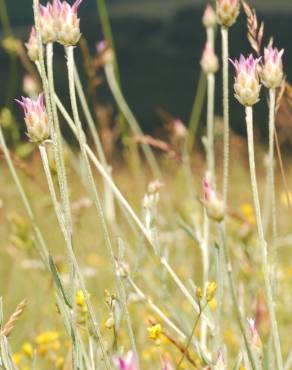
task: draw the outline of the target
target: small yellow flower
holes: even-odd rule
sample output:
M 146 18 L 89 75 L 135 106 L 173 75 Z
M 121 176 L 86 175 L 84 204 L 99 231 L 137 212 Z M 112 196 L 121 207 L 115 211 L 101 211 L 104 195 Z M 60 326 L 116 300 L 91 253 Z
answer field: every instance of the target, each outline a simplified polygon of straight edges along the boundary
M 147 328 L 148 334 L 149 332 L 149 338 L 153 340 L 157 340 L 160 336 L 162 332 L 162 326 L 159 324 L 154 324 L 156 325 L 152 325 L 152 326 Z
M 35 340 L 38 345 L 47 344 L 51 342 L 55 341 L 59 339 L 59 333 L 55 331 L 46 331 L 37 336 Z
M 55 362 L 55 365 L 56 369 L 63 369 L 65 361 L 63 357 L 60 356 L 59 358 L 58 356 Z
M 82 290 L 78 289 L 80 290 L 77 290 L 76 295 L 76 303 L 79 307 L 83 307 L 85 304 L 85 296 Z
M 32 359 L 33 355 L 33 347 L 31 343 L 30 342 L 26 342 L 22 345 L 21 349 L 22 353 L 30 359 Z
M 203 296 L 203 293 L 202 288 L 198 287 L 196 289 L 196 296 L 198 300 L 201 300 Z
M 214 281 L 210 282 L 208 282 L 206 292 L 206 301 L 208 302 L 212 301 L 215 296 L 217 289 L 217 283 Z
M 241 211 L 244 216 L 250 225 L 255 225 L 256 222 L 254 214 L 253 206 L 249 203 L 243 203 L 241 206 Z
M 22 357 L 22 354 L 18 352 L 16 354 L 15 352 L 12 356 L 13 361 L 16 366 L 20 365 Z
M 211 310 L 216 310 L 217 306 L 217 302 L 216 298 L 214 298 L 208 302 L 208 304 Z

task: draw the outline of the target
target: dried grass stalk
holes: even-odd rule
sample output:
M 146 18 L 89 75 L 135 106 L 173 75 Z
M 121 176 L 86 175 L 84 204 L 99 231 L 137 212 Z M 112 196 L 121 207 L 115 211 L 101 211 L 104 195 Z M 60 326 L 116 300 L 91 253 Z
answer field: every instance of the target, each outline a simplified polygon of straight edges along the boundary
M 20 318 L 25 309 L 27 304 L 27 300 L 25 299 L 21 301 L 16 308 L 15 312 L 12 314 L 4 326 L 2 331 L 0 332 L 0 336 L 3 336 L 1 335 L 8 337 L 12 332 L 16 324 Z

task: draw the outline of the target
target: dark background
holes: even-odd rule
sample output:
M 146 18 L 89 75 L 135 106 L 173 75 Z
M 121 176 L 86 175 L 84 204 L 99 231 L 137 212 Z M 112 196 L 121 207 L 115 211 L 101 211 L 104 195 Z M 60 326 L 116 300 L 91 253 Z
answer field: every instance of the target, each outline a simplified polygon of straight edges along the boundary
M 201 53 L 205 40 L 205 31 L 201 24 L 201 18 L 205 2 L 193 0 L 131 0 L 113 0 L 108 2 L 121 76 L 122 88 L 129 103 L 145 131 L 151 131 L 162 124 L 155 110 L 160 107 L 188 122 L 192 106 L 198 78 Z M 280 48 L 285 48 L 285 69 L 288 79 L 292 80 L 292 48 L 291 44 L 292 26 L 292 4 L 290 0 L 286 1 L 259 0 L 251 3 L 258 9 L 258 18 L 265 21 L 265 42 L 267 43 L 270 36 L 274 37 L 276 45 Z M 16 35 L 26 42 L 32 22 L 32 0 L 11 0 L 7 3 L 10 18 Z M 80 8 L 81 28 L 83 34 L 89 42 L 92 53 L 94 53 L 96 43 L 102 39 L 102 34 L 95 0 L 85 0 Z M 246 54 L 252 52 L 246 40 L 246 24 L 245 17 L 242 13 L 230 33 L 230 57 L 238 57 L 240 53 Z M 56 52 L 56 79 L 59 93 L 66 101 L 67 93 L 65 66 L 63 56 L 63 50 L 59 47 Z M 231 124 L 238 133 L 244 133 L 243 110 L 231 95 Z M 0 58 L 1 68 L 0 75 L 2 88 L 7 82 L 8 58 L 0 48 Z M 266 122 L 261 122 L 265 112 L 265 94 L 255 110 L 257 124 L 265 132 Z M 216 113 L 221 116 L 221 77 L 218 73 Z M 104 83 L 99 96 L 104 102 L 113 103 L 110 94 Z M 0 106 L 4 104 L 5 87 L 0 93 Z M 216 50 L 220 55 L 220 40 L 218 36 Z M 21 79 L 19 79 L 19 93 L 20 95 Z M 19 76 L 23 71 L 19 67 Z M 232 77 L 229 83 L 232 87 Z

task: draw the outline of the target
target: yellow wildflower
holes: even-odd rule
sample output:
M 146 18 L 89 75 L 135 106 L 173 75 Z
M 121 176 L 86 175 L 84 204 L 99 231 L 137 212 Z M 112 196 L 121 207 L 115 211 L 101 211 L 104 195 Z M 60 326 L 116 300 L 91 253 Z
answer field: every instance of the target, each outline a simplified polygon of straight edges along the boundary
M 253 206 L 249 203 L 243 203 L 241 206 L 241 211 L 248 222 L 249 224 L 254 225 L 255 225 L 256 222 L 254 214 Z
M 22 354 L 18 352 L 16 354 L 15 352 L 12 356 L 13 361 L 16 366 L 20 365 L 21 360 L 22 358 Z
M 217 283 L 214 281 L 210 282 L 208 282 L 206 292 L 206 301 L 208 302 L 212 301 L 215 296 L 217 289 Z
M 217 302 L 216 298 L 214 298 L 208 302 L 208 304 L 211 310 L 215 310 L 217 307 Z
M 149 338 L 153 340 L 157 340 L 160 336 L 162 332 L 162 328 L 160 324 L 157 324 L 153 325 L 147 328 L 147 330 L 149 334 Z
M 33 355 L 33 347 L 31 343 L 30 342 L 26 342 L 22 345 L 21 349 L 22 353 L 30 359 L 32 359 Z
M 59 333 L 55 331 L 46 331 L 37 336 L 35 340 L 38 345 L 47 344 L 51 342 L 55 341 L 59 339 Z
M 60 356 L 59 358 L 58 356 L 55 362 L 55 367 L 58 369 L 63 369 L 65 361 L 63 357 Z
M 79 307 L 83 307 L 85 304 L 85 296 L 82 290 L 78 289 L 80 290 L 77 290 L 76 295 L 76 303 Z
M 199 287 L 197 287 L 196 290 L 196 295 L 198 300 L 201 300 L 203 296 L 203 293 L 201 288 Z

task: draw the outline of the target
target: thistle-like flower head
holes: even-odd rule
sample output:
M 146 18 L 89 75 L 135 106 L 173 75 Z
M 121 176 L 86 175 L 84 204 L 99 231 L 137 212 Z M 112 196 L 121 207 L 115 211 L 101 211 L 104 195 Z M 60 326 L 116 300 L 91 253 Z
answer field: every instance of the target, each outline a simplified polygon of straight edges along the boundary
M 207 74 L 211 73 L 215 73 L 218 71 L 219 65 L 218 59 L 214 51 L 214 49 L 212 45 L 208 42 L 205 45 L 200 63 L 203 71 Z
M 115 362 L 117 369 L 122 370 L 138 370 L 138 363 L 137 358 L 134 352 L 133 351 L 129 351 L 124 357 L 119 357 Z
M 236 21 L 239 14 L 240 4 L 239 0 L 217 0 L 216 3 L 216 7 L 217 19 L 220 25 L 224 26 L 225 27 L 231 27 Z
M 253 55 L 249 55 L 246 59 L 242 54 L 239 60 L 234 61 L 230 60 L 234 66 L 236 71 L 234 87 L 235 92 L 235 96 L 238 101 L 245 106 L 251 106 L 259 101 L 259 96 L 261 85 L 260 85 L 258 69 L 258 64 L 261 58 L 254 58 Z
M 32 27 L 31 30 L 28 42 L 26 43 L 25 44 L 25 45 L 27 49 L 27 53 L 30 59 L 34 62 L 38 60 L 39 58 L 38 47 L 38 43 L 37 38 L 36 31 L 34 27 Z
M 205 178 L 203 181 L 203 191 L 204 197 L 202 201 L 205 208 L 208 216 L 213 220 L 217 222 L 221 222 L 224 218 L 225 214 L 225 206 L 223 201 L 212 186 L 210 185 L 209 181 Z
M 205 28 L 213 28 L 216 26 L 217 22 L 216 14 L 213 8 L 209 3 L 206 7 L 202 18 L 202 22 Z
M 78 11 L 79 7 L 83 0 L 76 0 L 72 6 L 66 1 L 62 2 L 55 0 L 53 4 L 53 10 L 57 24 L 58 32 L 58 41 L 65 46 L 73 46 L 77 44 L 81 36 L 80 27 L 80 20 L 78 17 Z
M 271 47 L 273 46 L 269 46 L 264 49 L 264 58 L 261 73 L 261 80 L 264 86 L 268 88 L 276 88 L 280 87 L 284 76 L 283 71 L 283 66 L 282 57 L 285 49 L 279 50 L 276 48 Z
M 16 100 L 19 105 L 23 108 L 24 114 L 24 119 L 26 124 L 27 130 L 27 134 L 31 141 L 34 142 L 40 143 L 49 138 L 49 133 L 48 117 L 44 102 L 44 95 L 42 92 L 35 101 L 29 98 L 23 97 L 19 100 Z
M 45 44 L 56 41 L 58 36 L 56 22 L 53 10 L 53 7 L 51 3 L 47 3 L 46 6 L 40 5 L 40 27 L 42 38 L 42 40 Z
M 256 323 L 254 319 L 252 318 L 248 318 L 247 321 L 250 330 L 251 340 L 251 341 L 255 349 L 260 353 L 262 352 L 262 342 L 256 327 Z

